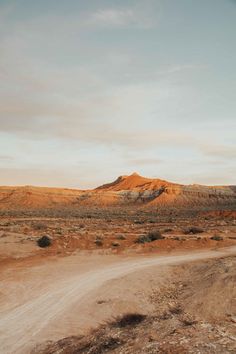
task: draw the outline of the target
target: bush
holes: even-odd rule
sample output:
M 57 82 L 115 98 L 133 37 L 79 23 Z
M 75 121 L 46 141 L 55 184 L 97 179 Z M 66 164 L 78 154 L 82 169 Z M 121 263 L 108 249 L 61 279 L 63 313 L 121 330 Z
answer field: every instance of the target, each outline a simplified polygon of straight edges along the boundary
M 215 235 L 211 237 L 211 240 L 220 241 L 224 240 L 222 239 L 224 238 L 218 235 Z
M 204 231 L 202 228 L 198 227 L 191 227 L 183 232 L 185 233 L 183 234 L 194 234 L 203 233 Z
M 50 237 L 48 236 L 42 236 L 41 238 L 37 240 L 37 243 L 39 247 L 44 248 L 49 247 L 52 243 L 52 241 Z
M 94 242 L 96 245 L 97 246 L 99 247 L 103 246 L 103 242 L 101 238 L 97 238 Z
M 136 243 L 148 243 L 152 242 L 156 240 L 160 240 L 165 238 L 161 233 L 161 232 L 157 230 L 149 232 L 147 235 L 142 235 L 137 238 L 135 242 Z
M 126 237 L 124 235 L 120 234 L 121 235 L 117 235 L 116 238 L 118 240 L 126 240 Z
M 112 246 L 115 247 L 119 247 L 121 245 L 117 242 L 112 242 Z
M 118 327 L 136 326 L 137 325 L 144 321 L 146 319 L 146 315 L 141 314 L 137 313 L 130 313 L 123 315 L 123 316 L 116 319 L 112 324 L 113 326 Z
M 151 242 L 147 235 L 140 235 L 135 241 L 135 243 L 139 243 L 142 244 L 147 242 Z
M 144 221 L 142 220 L 134 220 L 134 224 L 144 224 Z
M 165 238 L 161 233 L 160 231 L 156 230 L 150 232 L 149 231 L 148 236 L 151 240 L 152 241 L 163 239 Z

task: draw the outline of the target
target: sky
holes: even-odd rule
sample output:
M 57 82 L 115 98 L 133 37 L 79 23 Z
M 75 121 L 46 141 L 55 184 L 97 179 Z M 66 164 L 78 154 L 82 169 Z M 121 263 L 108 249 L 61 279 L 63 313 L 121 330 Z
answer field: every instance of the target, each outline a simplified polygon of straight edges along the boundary
M 121 176 L 137 172 L 142 175 L 187 184 L 197 183 L 210 185 L 236 184 L 236 44 L 236 0 L 87 0 L 0 0 L 0 185 L 30 185 L 92 188 Z

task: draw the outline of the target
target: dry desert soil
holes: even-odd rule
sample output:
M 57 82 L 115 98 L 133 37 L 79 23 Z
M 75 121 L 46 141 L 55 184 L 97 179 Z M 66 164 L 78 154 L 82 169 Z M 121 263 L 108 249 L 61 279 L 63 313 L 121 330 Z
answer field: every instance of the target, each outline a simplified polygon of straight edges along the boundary
M 236 353 L 236 227 L 235 186 L 220 187 L 184 186 L 160 180 L 152 180 L 135 174 L 119 177 L 116 181 L 102 186 L 92 191 L 79 191 L 30 187 L 0 187 L 0 354 L 39 354 L 60 353 L 67 354 L 84 353 L 91 354 L 114 353 L 201 353 Z M 40 247 L 39 241 L 44 235 L 48 241 L 47 247 Z

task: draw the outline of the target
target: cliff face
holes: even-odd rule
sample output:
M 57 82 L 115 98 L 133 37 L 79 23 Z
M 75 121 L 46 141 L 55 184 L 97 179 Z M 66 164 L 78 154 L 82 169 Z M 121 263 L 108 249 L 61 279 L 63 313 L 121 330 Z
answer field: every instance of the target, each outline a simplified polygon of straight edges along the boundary
M 236 209 L 236 186 L 218 186 L 184 185 L 172 183 L 163 180 L 146 178 L 135 173 L 129 176 L 122 176 L 116 179 L 114 182 L 103 185 L 93 190 L 84 191 L 72 189 L 32 187 L 31 186 L 23 187 L 0 187 L 0 209 L 37 208 L 69 207 L 92 206 L 119 206 L 134 205 L 153 208 L 186 207 L 192 207 L 209 206 L 213 208 L 220 206 L 228 206 Z

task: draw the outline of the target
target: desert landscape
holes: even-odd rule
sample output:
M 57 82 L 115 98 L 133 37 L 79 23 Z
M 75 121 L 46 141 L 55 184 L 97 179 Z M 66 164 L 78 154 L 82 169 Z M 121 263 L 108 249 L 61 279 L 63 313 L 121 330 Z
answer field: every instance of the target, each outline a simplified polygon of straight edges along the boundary
M 0 232 L 0 259 L 1 349 L 3 353 L 106 353 L 233 353 L 236 349 L 236 306 L 235 267 L 236 245 L 236 190 L 234 186 L 209 187 L 200 185 L 184 186 L 157 179 L 144 178 L 136 173 L 128 176 L 121 176 L 113 182 L 91 190 L 79 190 L 32 187 L 1 187 L 0 211 L 1 215 Z
M 0 0 L 0 354 L 236 354 L 236 98 L 236 45 L 236 0 L 144 0 Z

